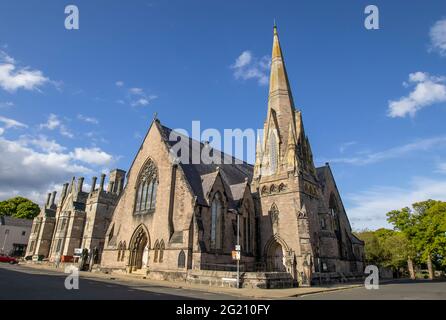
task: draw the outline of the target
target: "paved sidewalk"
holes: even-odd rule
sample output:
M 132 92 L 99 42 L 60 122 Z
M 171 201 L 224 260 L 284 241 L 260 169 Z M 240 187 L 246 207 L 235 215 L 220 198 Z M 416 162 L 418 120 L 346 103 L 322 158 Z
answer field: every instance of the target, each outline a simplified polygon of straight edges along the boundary
M 116 274 L 118 273 L 107 274 L 96 272 L 87 272 L 81 271 L 80 276 L 84 278 L 101 280 L 117 280 L 135 283 L 150 283 L 151 285 L 169 287 L 173 288 L 194 290 L 213 293 L 223 293 L 244 298 L 257 299 L 283 299 L 311 294 L 326 292 L 349 289 L 363 286 L 363 284 L 343 284 L 328 286 L 323 286 L 305 287 L 282 289 L 263 289 L 243 288 L 239 289 L 233 288 L 211 286 L 195 284 L 191 284 L 184 282 L 177 282 L 146 279 L 141 275 Z M 61 268 L 57 269 L 51 266 L 40 264 L 23 263 L 19 265 L 27 268 L 44 270 L 63 273 L 65 271 Z

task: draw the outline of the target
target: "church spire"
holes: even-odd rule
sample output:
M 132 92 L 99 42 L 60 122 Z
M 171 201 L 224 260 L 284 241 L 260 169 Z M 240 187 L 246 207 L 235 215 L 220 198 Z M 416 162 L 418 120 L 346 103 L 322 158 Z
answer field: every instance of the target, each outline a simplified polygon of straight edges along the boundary
M 285 66 L 284 59 L 279 40 L 277 26 L 274 24 L 273 33 L 273 41 L 270 76 L 269 87 L 267 124 L 266 132 L 269 134 L 270 129 L 275 129 L 278 135 L 279 142 L 284 144 L 283 146 L 279 146 L 279 149 L 286 147 L 287 141 L 289 134 L 289 128 L 293 129 L 293 135 L 296 136 L 294 115 L 295 111 L 294 104 Z
M 276 24 L 274 25 L 273 42 L 271 65 L 269 88 L 269 101 L 270 107 L 276 108 L 280 107 L 277 104 L 276 100 L 287 100 L 286 106 L 283 108 L 291 109 L 286 111 L 294 110 L 294 105 L 290 88 L 284 60 L 281 48 Z M 277 112 L 280 110 L 274 110 Z
M 269 155 L 270 163 L 278 163 L 280 168 L 282 165 L 287 163 L 288 147 L 289 137 L 297 138 L 295 122 L 295 109 L 287 74 L 283 55 L 279 40 L 278 32 L 276 24 L 274 24 L 273 33 L 273 41 L 271 61 L 268 102 L 268 112 L 265 124 L 265 131 L 263 147 L 263 152 Z M 271 168 L 271 173 L 276 172 L 276 169 Z

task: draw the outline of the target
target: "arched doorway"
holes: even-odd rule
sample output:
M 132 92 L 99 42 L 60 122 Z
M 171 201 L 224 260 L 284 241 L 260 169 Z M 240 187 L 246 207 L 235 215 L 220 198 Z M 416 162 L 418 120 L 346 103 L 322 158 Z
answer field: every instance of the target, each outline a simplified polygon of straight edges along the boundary
M 266 248 L 266 261 L 267 271 L 272 272 L 286 272 L 284 248 L 280 242 L 274 237 L 267 243 Z
M 131 239 L 129 247 L 130 254 L 129 257 L 129 264 L 128 262 L 130 272 L 142 269 L 143 265 L 143 257 L 146 246 L 150 247 L 150 240 L 148 232 L 144 226 L 140 225 L 135 231 Z

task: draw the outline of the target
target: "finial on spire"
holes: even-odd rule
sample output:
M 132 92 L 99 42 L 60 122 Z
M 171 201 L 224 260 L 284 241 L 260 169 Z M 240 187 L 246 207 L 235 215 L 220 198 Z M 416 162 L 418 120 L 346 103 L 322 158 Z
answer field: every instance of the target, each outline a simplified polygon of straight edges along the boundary
M 276 20 L 274 17 L 274 27 L 273 25 L 274 34 L 277 34 L 277 27 Z
M 153 120 L 152 121 L 159 123 L 160 123 L 160 120 L 158 118 L 158 114 L 156 111 L 153 115 Z

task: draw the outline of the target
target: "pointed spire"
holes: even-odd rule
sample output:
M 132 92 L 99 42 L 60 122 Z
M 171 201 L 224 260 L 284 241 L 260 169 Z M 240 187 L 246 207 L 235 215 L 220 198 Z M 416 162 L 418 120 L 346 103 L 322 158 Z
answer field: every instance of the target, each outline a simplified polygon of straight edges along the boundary
M 260 134 L 258 134 L 257 137 L 256 153 L 257 154 L 259 155 L 263 154 L 262 145 L 261 141 Z
M 288 77 L 286 71 L 285 64 L 281 48 L 277 28 L 274 24 L 273 44 L 272 53 L 271 68 L 269 88 L 270 100 L 272 95 L 277 94 L 283 94 L 288 96 L 289 102 L 289 107 L 294 108 L 294 104 L 292 99 L 291 90 L 289 84 Z
M 261 173 L 261 165 L 263 157 L 262 143 L 261 142 L 260 134 L 257 135 L 256 154 L 256 159 L 254 169 L 254 177 L 258 177 Z
M 274 26 L 273 43 L 272 52 L 268 102 L 268 122 L 271 123 L 271 119 L 272 117 L 279 135 L 278 138 L 285 143 L 287 143 L 289 133 L 290 123 L 292 123 L 292 129 L 295 130 L 294 109 L 294 104 L 283 57 L 276 24 Z M 266 134 L 272 129 L 268 123 Z

